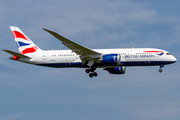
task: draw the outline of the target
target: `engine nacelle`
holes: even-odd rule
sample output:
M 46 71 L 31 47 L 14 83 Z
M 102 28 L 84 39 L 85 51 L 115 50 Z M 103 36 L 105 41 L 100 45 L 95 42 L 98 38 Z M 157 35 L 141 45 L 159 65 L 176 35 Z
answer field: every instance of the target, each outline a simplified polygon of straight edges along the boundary
M 110 74 L 125 74 L 126 67 L 124 65 L 123 67 L 119 67 L 111 68 L 106 68 L 103 70 L 107 70 Z
M 120 54 L 106 54 L 102 56 L 102 60 L 103 64 L 108 65 L 120 65 L 120 62 L 121 58 Z

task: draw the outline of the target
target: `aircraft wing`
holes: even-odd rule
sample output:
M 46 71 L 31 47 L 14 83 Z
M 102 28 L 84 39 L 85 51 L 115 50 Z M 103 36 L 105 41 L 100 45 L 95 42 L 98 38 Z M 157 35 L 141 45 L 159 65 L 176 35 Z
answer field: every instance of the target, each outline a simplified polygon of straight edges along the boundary
M 31 58 L 29 57 L 18 53 L 8 50 L 4 50 L 4 49 L 2 50 L 12 55 L 14 55 L 21 58 Z
M 48 30 L 44 28 L 43 29 L 48 32 L 55 37 L 61 41 L 62 43 L 63 44 L 67 47 L 73 51 L 71 52 L 74 52 L 79 55 L 80 55 L 81 61 L 82 59 L 83 64 L 90 62 L 88 61 L 93 61 L 99 63 L 101 62 L 99 61 L 98 60 L 102 54 L 92 50 L 76 43 L 62 36 L 55 32 Z

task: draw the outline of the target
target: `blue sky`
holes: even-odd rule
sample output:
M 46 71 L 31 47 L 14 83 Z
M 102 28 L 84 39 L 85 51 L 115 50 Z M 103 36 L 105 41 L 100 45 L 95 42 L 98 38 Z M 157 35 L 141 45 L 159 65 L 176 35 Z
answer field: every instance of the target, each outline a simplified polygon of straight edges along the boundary
M 35 66 L 17 62 L 8 59 L 10 55 L 0 50 L 0 120 L 57 120 L 61 119 L 70 120 L 97 120 L 101 119 L 106 120 L 117 120 L 121 119 L 126 120 L 167 120 L 171 119 L 176 120 L 180 120 L 180 75 L 179 73 L 180 65 L 178 61 L 174 64 L 165 66 L 161 75 L 158 71 L 159 67 L 127 67 L 125 75 L 111 75 L 107 72 L 101 69 L 97 69 L 99 76 L 96 78 L 90 79 L 83 69 L 77 69 L 73 68 L 65 69 L 58 69 Z M 42 49 L 46 50 L 51 49 L 67 49 L 55 38 L 45 31 L 41 29 L 43 27 L 57 32 L 64 36 L 89 48 L 122 48 L 133 47 L 137 48 L 142 47 L 160 48 L 169 51 L 179 60 L 180 42 L 180 9 L 179 7 L 180 1 L 176 0 L 167 1 L 163 0 L 93 0 L 89 1 L 85 0 L 31 0 L 20 0 L 16 1 L 8 0 L 1 0 L 0 3 L 0 32 L 1 40 L 0 48 L 18 51 L 11 32 L 8 26 L 17 26 L 35 43 Z

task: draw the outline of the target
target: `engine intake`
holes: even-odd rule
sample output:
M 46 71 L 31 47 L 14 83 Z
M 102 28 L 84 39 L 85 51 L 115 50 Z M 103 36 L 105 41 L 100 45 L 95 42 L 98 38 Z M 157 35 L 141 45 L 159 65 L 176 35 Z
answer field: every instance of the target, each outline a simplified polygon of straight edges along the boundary
M 120 65 L 120 62 L 121 58 L 120 54 L 106 54 L 102 56 L 102 60 L 103 64 L 110 65 Z
M 107 70 L 110 74 L 125 74 L 126 67 L 124 65 L 123 67 L 119 67 L 111 68 L 106 68 L 103 70 Z

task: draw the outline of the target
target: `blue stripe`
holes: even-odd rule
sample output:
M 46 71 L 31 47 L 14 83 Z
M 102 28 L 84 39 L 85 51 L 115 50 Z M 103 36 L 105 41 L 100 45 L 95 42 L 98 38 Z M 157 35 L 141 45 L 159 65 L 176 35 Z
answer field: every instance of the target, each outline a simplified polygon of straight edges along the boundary
M 165 65 L 175 63 L 172 61 L 133 61 L 135 62 L 131 61 L 133 62 L 121 62 L 121 65 L 124 66 L 154 66 Z
M 31 44 L 25 43 L 18 41 L 17 43 L 18 47 L 20 47 L 29 45 Z
M 160 55 L 160 56 L 164 54 L 165 53 L 161 53 L 156 55 Z
M 121 66 L 154 66 L 165 65 L 175 63 L 172 61 L 145 61 L 147 62 L 143 61 L 133 61 L 135 62 L 131 61 L 133 62 L 121 62 Z M 59 68 L 74 67 L 85 68 L 89 67 L 87 65 L 83 65 L 82 62 L 77 62 L 79 63 L 53 63 L 37 64 L 37 65 L 49 67 Z M 96 64 L 96 67 L 102 67 L 105 65 L 101 64 Z M 113 66 L 116 67 L 118 66 Z
M 40 64 L 36 64 L 38 65 L 48 67 L 60 68 L 67 67 L 78 67 L 85 68 L 86 66 L 87 65 L 83 65 L 82 62 L 77 62 L 79 63 L 50 63 Z

